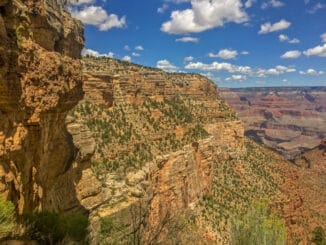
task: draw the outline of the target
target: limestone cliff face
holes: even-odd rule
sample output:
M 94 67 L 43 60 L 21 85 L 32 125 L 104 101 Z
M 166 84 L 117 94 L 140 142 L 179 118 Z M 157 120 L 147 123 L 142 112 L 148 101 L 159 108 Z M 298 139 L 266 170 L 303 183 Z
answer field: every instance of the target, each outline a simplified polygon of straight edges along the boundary
M 0 194 L 15 202 L 20 212 L 43 208 L 64 211 L 69 211 L 82 207 L 90 212 L 90 242 L 94 244 L 142 241 L 146 244 L 191 244 L 194 240 L 184 240 L 184 234 L 189 238 L 189 232 L 199 233 L 200 241 L 225 244 L 229 241 L 230 225 L 230 215 L 249 206 L 251 200 L 268 196 L 271 201 L 283 191 L 279 188 L 284 181 L 279 174 L 279 166 L 283 160 L 275 158 L 265 149 L 245 140 L 243 126 L 230 108 L 221 98 L 215 85 L 205 77 L 194 74 L 170 74 L 158 69 L 149 68 L 105 58 L 84 58 L 84 81 L 85 100 L 79 101 L 83 98 L 81 64 L 79 57 L 83 45 L 82 26 L 73 20 L 64 10 L 60 0 L 0 0 Z M 188 227 L 187 218 L 180 218 L 187 210 L 191 210 L 195 228 Z M 174 234 L 176 226 L 182 234 Z M 286 193 L 282 193 L 285 200 L 289 200 Z M 185 223 L 188 230 L 180 229 Z
M 0 193 L 17 203 L 20 212 L 40 208 L 51 208 L 54 204 L 50 193 L 58 177 L 68 170 L 72 162 L 74 148 L 70 142 L 65 123 L 66 114 L 83 97 L 80 52 L 83 46 L 83 28 L 81 23 L 74 21 L 58 2 L 53 0 L 39 0 L 29 1 L 13 0 L 7 1 L 0 1 Z
M 195 142 L 191 145 L 185 146 L 182 150 L 163 156 L 157 158 L 154 163 L 150 165 L 150 181 L 153 195 L 149 205 L 148 229 L 147 232 L 150 233 L 161 228 L 163 220 L 168 217 L 173 216 L 186 210 L 192 206 L 196 205 L 200 198 L 210 193 L 212 185 L 213 175 L 213 163 L 216 157 L 214 141 L 212 137 L 207 139 Z
M 234 113 L 222 100 L 215 85 L 205 77 L 195 74 L 170 74 L 158 69 L 149 68 L 105 58 L 84 58 L 84 83 L 85 97 L 71 113 L 75 121 L 88 127 L 93 134 L 97 147 L 92 159 L 91 169 L 85 169 L 77 186 L 77 194 L 82 205 L 89 210 L 93 229 L 94 245 L 103 239 L 110 243 L 114 237 L 118 240 L 129 236 L 116 232 L 101 238 L 96 234 L 100 229 L 102 219 L 115 216 L 117 223 L 125 221 L 122 226 L 130 228 L 130 234 L 134 234 L 134 230 L 142 230 L 142 239 L 149 243 L 155 239 L 159 241 L 166 238 L 163 223 L 181 213 L 196 206 L 203 196 L 208 195 L 212 192 L 213 172 L 214 165 L 222 159 L 237 158 L 245 153 L 242 123 L 235 117 Z M 145 222 L 147 226 L 139 228 L 131 221 L 142 217 L 129 217 L 131 212 L 140 202 L 143 209 L 142 214 L 145 221 L 139 222 L 139 226 Z
M 232 217 L 240 215 L 250 207 L 253 201 L 267 198 L 271 207 L 281 214 L 288 229 L 288 244 L 297 239 L 308 243 L 310 234 L 316 224 L 325 226 L 318 217 L 322 217 L 323 208 L 318 200 L 315 217 L 308 209 L 309 201 L 302 197 L 302 193 L 295 183 L 298 175 L 296 168 L 279 155 L 245 138 L 243 123 L 237 119 L 234 113 L 220 97 L 219 91 L 213 83 L 204 77 L 194 74 L 170 74 L 158 69 L 150 68 L 106 58 L 93 58 L 89 57 L 84 59 L 84 83 L 85 97 L 71 113 L 76 123 L 87 126 L 92 133 L 97 146 L 90 168 L 84 170 L 77 186 L 77 195 L 82 205 L 90 211 L 92 244 L 105 243 L 142 241 L 146 244 L 191 244 L 195 241 L 204 244 L 230 244 L 231 235 Z M 105 222 L 113 224 L 113 228 L 104 233 L 98 234 Z M 321 187 L 311 183 L 309 188 Z M 188 210 L 191 216 L 186 217 Z

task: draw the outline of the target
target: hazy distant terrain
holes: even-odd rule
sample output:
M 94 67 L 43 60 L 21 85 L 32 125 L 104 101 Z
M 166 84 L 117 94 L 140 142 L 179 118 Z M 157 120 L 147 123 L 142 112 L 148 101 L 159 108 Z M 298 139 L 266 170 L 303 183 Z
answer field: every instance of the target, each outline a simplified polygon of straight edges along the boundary
M 316 147 L 326 135 L 326 87 L 277 87 L 273 88 L 248 88 L 226 89 L 221 89 L 221 94 L 226 100 L 237 112 L 239 117 L 244 121 L 246 134 L 254 139 L 267 145 L 275 149 L 280 152 L 288 158 L 292 158 L 300 152 Z

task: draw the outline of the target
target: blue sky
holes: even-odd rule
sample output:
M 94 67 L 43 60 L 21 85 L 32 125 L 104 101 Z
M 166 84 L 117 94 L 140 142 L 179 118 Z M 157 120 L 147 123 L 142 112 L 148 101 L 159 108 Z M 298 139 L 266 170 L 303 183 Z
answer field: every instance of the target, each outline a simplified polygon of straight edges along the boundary
M 73 16 L 81 20 L 85 25 L 86 44 L 83 54 L 88 54 L 96 56 L 108 56 L 129 61 L 143 65 L 162 68 L 167 71 L 194 72 L 209 76 L 218 86 L 225 87 L 282 86 L 326 86 L 326 0 L 262 0 L 122 0 L 80 0 L 76 4 L 75 0 L 71 0 L 70 10 Z

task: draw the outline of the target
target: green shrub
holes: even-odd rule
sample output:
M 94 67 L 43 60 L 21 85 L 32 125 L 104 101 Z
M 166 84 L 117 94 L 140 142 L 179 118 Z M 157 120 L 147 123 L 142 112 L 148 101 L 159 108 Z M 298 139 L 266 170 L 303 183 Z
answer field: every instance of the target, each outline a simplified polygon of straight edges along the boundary
M 231 228 L 231 245 L 250 245 L 254 244 L 267 245 L 279 245 L 286 244 L 286 231 L 284 223 L 274 214 L 271 213 L 268 207 L 267 202 L 262 201 L 262 202 L 252 204 L 247 213 L 242 216 L 238 216 L 233 218 Z
M 15 214 L 14 207 L 13 203 L 10 202 L 5 200 L 4 198 L 0 196 L 0 238 L 2 238 L 6 236 L 13 230 L 15 222 Z
M 26 225 L 26 231 L 27 229 L 26 235 L 31 239 L 50 244 L 53 244 L 58 242 L 64 238 L 64 234 L 60 228 L 60 219 L 58 214 L 53 212 L 45 211 L 34 213 L 27 213 L 23 215 L 24 224 Z
M 63 232 L 71 239 L 75 241 L 80 241 L 85 239 L 87 232 L 87 228 L 89 224 L 88 219 L 85 215 L 78 213 L 74 214 L 72 214 L 66 215 L 62 217 L 60 222 L 62 225 Z
M 319 226 L 317 227 L 313 230 L 313 235 L 312 242 L 316 244 L 317 245 L 326 245 L 326 241 L 325 232 L 323 228 Z
M 111 217 L 106 217 L 101 219 L 101 224 L 100 233 L 103 234 L 108 234 L 112 231 L 114 227 L 113 220 Z
M 26 227 L 26 234 L 28 238 L 39 241 L 40 243 L 49 244 L 55 244 L 61 241 L 66 238 L 68 238 L 74 241 L 80 241 L 85 239 L 87 232 L 88 222 L 88 218 L 82 214 L 79 213 L 75 214 L 59 214 L 55 212 L 45 211 L 41 211 L 43 212 L 25 213 L 23 216 L 23 222 Z

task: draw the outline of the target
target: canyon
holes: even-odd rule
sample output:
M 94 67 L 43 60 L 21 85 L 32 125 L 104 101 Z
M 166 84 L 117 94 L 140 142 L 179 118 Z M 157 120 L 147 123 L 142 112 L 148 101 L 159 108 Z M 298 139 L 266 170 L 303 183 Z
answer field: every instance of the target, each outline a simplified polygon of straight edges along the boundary
M 205 244 L 213 243 L 221 244 L 230 243 L 231 235 L 232 217 L 240 214 L 251 207 L 253 201 L 268 198 L 270 206 L 283 217 L 287 227 L 288 241 L 300 240 L 307 243 L 311 237 L 311 231 L 318 226 L 325 227 L 324 219 L 325 211 L 321 205 L 315 205 L 315 209 L 310 207 L 310 198 L 322 201 L 315 192 L 308 200 L 300 184 L 306 180 L 299 177 L 303 173 L 307 173 L 304 166 L 294 165 L 275 153 L 254 143 L 244 136 L 244 125 L 221 97 L 219 89 L 205 77 L 195 74 L 166 73 L 161 70 L 106 58 L 85 57 L 83 61 L 84 71 L 84 98 L 69 114 L 75 123 L 88 128 L 95 141 L 96 149 L 91 159 L 91 167 L 99 183 L 96 187 L 97 192 L 89 191 L 96 180 L 90 173 L 86 179 L 81 178 L 81 183 L 87 183 L 90 196 L 82 197 L 80 203 L 89 210 L 94 229 L 93 235 L 95 243 L 115 242 L 125 238 L 129 242 L 136 238 L 127 235 L 136 230 L 144 243 L 189 243 L 194 238 Z M 105 237 L 96 233 L 107 219 L 116 225 Z M 323 194 L 322 182 L 323 174 L 315 175 L 316 184 L 306 185 L 303 189 L 316 188 Z M 122 231 L 117 227 L 126 227 Z M 189 225 L 189 219 L 194 223 Z
M 197 240 L 199 244 L 231 244 L 234 236 L 234 224 L 259 201 L 266 200 L 270 212 L 277 214 L 280 220 L 277 231 L 286 233 L 288 244 L 308 244 L 312 238 L 312 231 L 317 227 L 325 228 L 324 185 L 325 167 L 325 152 L 324 143 L 302 155 L 297 155 L 293 164 L 278 154 L 246 137 L 244 124 L 221 96 L 225 93 L 206 77 L 198 74 L 168 73 L 156 68 L 146 67 L 105 57 L 79 57 L 84 44 L 82 23 L 72 19 L 60 1 L 51 0 L 39 1 L 0 1 L 0 132 L 0 195 L 14 204 L 17 215 L 33 212 L 82 213 L 89 221 L 87 243 L 95 244 L 190 244 Z M 21 234 L 11 233 L 8 238 L 20 238 Z M 304 194 L 310 189 L 315 189 L 308 195 Z
M 245 127 L 246 135 L 274 149 L 282 154 L 289 159 L 293 159 L 297 155 L 307 150 L 312 149 L 319 145 L 322 139 L 326 137 L 326 87 L 276 87 L 274 88 L 250 88 L 228 89 L 221 89 L 221 94 L 237 113 L 240 118 L 244 121 Z
M 102 192 L 108 192 L 112 195 L 106 200 L 97 200 L 96 210 L 91 210 L 91 216 L 99 216 L 98 220 L 104 219 L 111 214 L 118 215 L 122 210 L 132 208 L 140 202 L 148 210 L 147 227 L 143 232 L 147 242 L 157 239 L 162 242 L 165 236 L 161 237 L 163 221 L 172 219 L 175 215 L 196 205 L 203 196 L 211 192 L 213 177 L 213 166 L 219 156 L 217 152 L 232 150 L 235 157 L 244 153 L 243 127 L 240 121 L 235 117 L 234 113 L 220 98 L 214 84 L 203 76 L 188 74 L 169 74 L 161 70 L 141 66 L 106 58 L 83 58 L 84 66 L 84 83 L 85 97 L 72 112 L 71 116 L 80 123 L 88 126 L 95 139 L 97 148 L 92 160 L 92 164 L 96 170 L 97 176 L 102 182 Z M 160 231 L 160 236 L 155 235 L 156 231 Z M 124 220 L 121 216 L 118 220 Z M 99 213 L 99 209 L 104 211 Z M 112 235 L 114 237 L 120 233 Z

